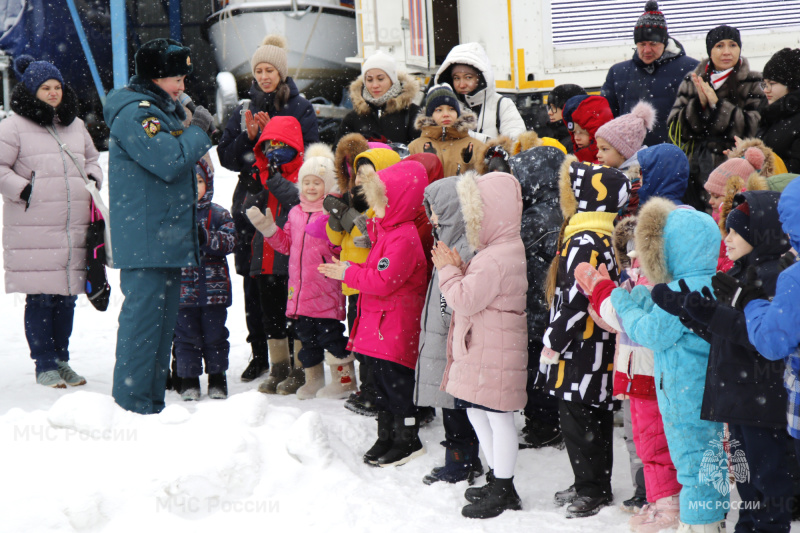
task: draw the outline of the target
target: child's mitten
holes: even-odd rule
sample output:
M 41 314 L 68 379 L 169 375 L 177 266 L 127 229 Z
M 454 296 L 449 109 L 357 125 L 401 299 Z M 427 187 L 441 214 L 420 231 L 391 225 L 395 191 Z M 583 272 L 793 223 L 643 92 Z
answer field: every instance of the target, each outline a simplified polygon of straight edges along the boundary
M 666 312 L 674 316 L 680 316 L 683 310 L 685 298 L 691 292 L 683 279 L 679 280 L 680 291 L 674 291 L 669 288 L 667 284 L 661 283 L 654 286 L 650 294 L 653 302 Z
M 542 351 L 540 357 L 540 363 L 550 365 L 557 364 L 560 358 L 560 353 L 550 348 L 545 346 Z
M 462 159 L 464 163 L 468 163 L 471 161 L 473 154 L 473 143 L 469 143 L 468 146 L 463 149 L 461 153 Z
M 266 209 L 263 215 L 260 210 L 254 206 L 246 209 L 246 215 L 256 229 L 265 237 L 271 237 L 277 231 L 277 227 L 270 209 Z
M 599 282 L 603 280 L 611 280 L 605 264 L 601 264 L 599 268 L 596 269 L 588 263 L 585 262 L 578 265 L 575 271 L 574 276 L 580 287 L 585 295 L 590 296 Z
M 713 295 L 708 287 L 703 287 L 702 292 L 694 291 L 687 295 L 684 305 L 686 313 L 693 319 L 701 324 L 708 325 L 712 320 L 718 304 Z

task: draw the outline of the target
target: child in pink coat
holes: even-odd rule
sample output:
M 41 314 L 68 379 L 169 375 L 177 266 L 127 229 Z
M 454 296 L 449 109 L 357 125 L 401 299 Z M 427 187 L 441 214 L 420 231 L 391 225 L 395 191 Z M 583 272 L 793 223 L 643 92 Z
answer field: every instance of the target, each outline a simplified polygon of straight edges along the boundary
M 378 440 L 364 456 L 366 464 L 383 467 L 403 464 L 426 452 L 418 436 L 419 424 L 413 399 L 420 330 L 420 321 L 427 285 L 426 261 L 417 229 L 414 222 L 428 181 L 427 171 L 421 163 L 414 161 L 402 161 L 376 173 L 371 165 L 360 166 L 358 175 L 365 197 L 376 216 L 367 222 L 368 235 L 372 244 L 367 260 L 361 264 L 336 261 L 319 265 L 319 271 L 359 291 L 358 312 L 350 334 L 350 349 L 368 357 L 374 377 L 378 412 Z
M 456 398 L 456 406 L 465 408 L 490 468 L 486 486 L 467 490 L 465 497 L 472 503 L 462 508 L 462 515 L 471 518 L 488 518 L 497 516 L 506 510 L 521 510 L 521 501 L 512 483 L 518 448 L 518 441 L 513 412 L 524 408 L 527 402 L 527 339 L 526 296 L 528 286 L 525 248 L 520 236 L 522 201 L 520 183 L 510 174 L 495 172 L 480 176 L 470 172 L 460 178 L 457 188 L 469 246 L 478 253 L 465 265 L 456 250 L 449 250 L 441 240 L 433 251 L 433 262 L 439 272 L 439 287 L 447 303 L 453 310 L 447 346 L 447 362 L 441 388 Z
M 287 221 L 282 228 L 276 225 L 269 207 L 263 215 L 257 207 L 247 209 L 248 218 L 276 252 L 289 255 L 289 277 L 286 316 L 294 320 L 295 334 L 302 344 L 298 357 L 304 368 L 305 382 L 296 392 L 298 399 L 323 398 L 344 398 L 356 390 L 353 356 L 347 349 L 348 338 L 344 336 L 345 301 L 339 281 L 327 278 L 316 269 L 320 263 L 332 263 L 339 251 L 325 238 L 315 237 L 306 231 L 312 223 L 324 215 L 322 203 L 325 195 L 337 191 L 334 167 L 334 157 L 329 147 L 323 144 L 313 144 L 306 150 L 304 163 L 299 170 L 297 183 L 300 203 L 290 210 Z M 325 386 L 323 361 L 331 366 L 332 384 Z

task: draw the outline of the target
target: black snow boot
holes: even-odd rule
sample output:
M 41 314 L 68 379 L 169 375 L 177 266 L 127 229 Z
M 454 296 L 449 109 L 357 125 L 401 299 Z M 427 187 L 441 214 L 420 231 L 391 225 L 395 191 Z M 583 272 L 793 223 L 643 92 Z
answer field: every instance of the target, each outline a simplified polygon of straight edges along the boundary
M 598 513 L 605 506 L 611 505 L 613 498 L 609 495 L 593 496 L 578 496 L 567 508 L 566 518 L 580 518 L 592 516 Z
M 564 442 L 560 426 L 553 426 L 543 423 L 536 419 L 531 418 L 527 418 L 526 423 L 522 431 L 522 440 L 519 444 L 519 449 L 525 449 L 532 448 L 536 449 L 549 446 L 560 449 L 564 449 Z
M 435 408 L 431 407 L 419 407 L 417 411 L 416 418 L 418 419 L 420 427 L 424 427 L 435 419 L 436 413 Z
M 462 508 L 462 516 L 469 518 L 478 518 L 482 519 L 495 517 L 507 510 L 521 510 L 521 501 L 514 487 L 513 478 L 495 478 L 488 491 L 485 497 L 474 503 L 469 504 Z
M 268 352 L 266 340 L 251 343 L 252 352 L 251 354 L 251 358 L 248 365 L 241 376 L 241 381 L 246 382 L 250 382 L 258 378 L 269 370 Z
M 224 372 L 217 374 L 208 374 L 208 396 L 212 399 L 226 399 L 228 395 L 228 391 L 226 375 Z
M 383 455 L 377 459 L 376 464 L 381 467 L 396 466 L 402 465 L 417 457 L 426 453 L 418 435 L 420 423 L 418 419 L 413 416 L 406 417 L 395 414 L 393 422 L 393 440 L 391 448 Z
M 364 416 L 375 417 L 379 414 L 374 402 L 374 397 L 370 397 L 363 389 L 355 393 L 351 393 L 348 399 L 344 403 L 345 408 L 355 413 Z
M 391 449 L 393 441 L 392 436 L 392 428 L 394 417 L 391 412 L 385 411 L 379 411 L 377 418 L 377 429 L 378 439 L 368 451 L 363 455 L 364 462 L 373 466 L 377 466 L 377 460 Z
M 170 371 L 168 371 L 168 376 L 167 381 L 166 390 L 173 390 L 179 393 L 182 391 L 181 379 L 178 374 L 177 369 L 177 361 L 175 353 L 175 347 L 173 343 L 172 350 L 172 354 Z
M 468 488 L 464 494 L 465 499 L 471 503 L 476 503 L 488 495 L 491 490 L 491 486 L 495 480 L 493 469 L 489 469 L 486 475 L 486 483 L 484 486 L 473 488 Z

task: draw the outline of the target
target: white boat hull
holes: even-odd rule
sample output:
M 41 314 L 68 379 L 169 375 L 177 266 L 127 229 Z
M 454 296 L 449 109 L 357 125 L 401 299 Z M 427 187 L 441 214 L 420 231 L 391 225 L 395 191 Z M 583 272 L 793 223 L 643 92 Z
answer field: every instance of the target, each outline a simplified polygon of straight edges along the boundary
M 235 76 L 240 90 L 246 90 L 252 80 L 250 58 L 267 34 L 281 34 L 287 38 L 289 74 L 295 81 L 299 89 L 309 97 L 322 95 L 338 101 L 343 86 L 358 75 L 358 70 L 351 64 L 345 63 L 345 58 L 356 55 L 357 45 L 354 10 L 318 2 L 300 3 L 296 12 L 292 10 L 291 2 L 274 1 L 270 2 L 243 2 L 233 3 L 209 17 L 209 34 L 219 69 L 230 72 Z

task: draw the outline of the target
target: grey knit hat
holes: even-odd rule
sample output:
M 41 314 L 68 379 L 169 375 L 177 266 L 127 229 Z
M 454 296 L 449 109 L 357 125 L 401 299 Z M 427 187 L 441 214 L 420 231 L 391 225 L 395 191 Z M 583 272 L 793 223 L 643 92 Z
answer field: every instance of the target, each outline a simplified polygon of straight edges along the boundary
M 274 66 L 278 70 L 281 80 L 285 80 L 288 76 L 287 43 L 285 38 L 281 35 L 273 34 L 265 37 L 260 47 L 256 50 L 251 59 L 251 72 L 254 73 L 256 65 L 260 63 L 268 63 Z

